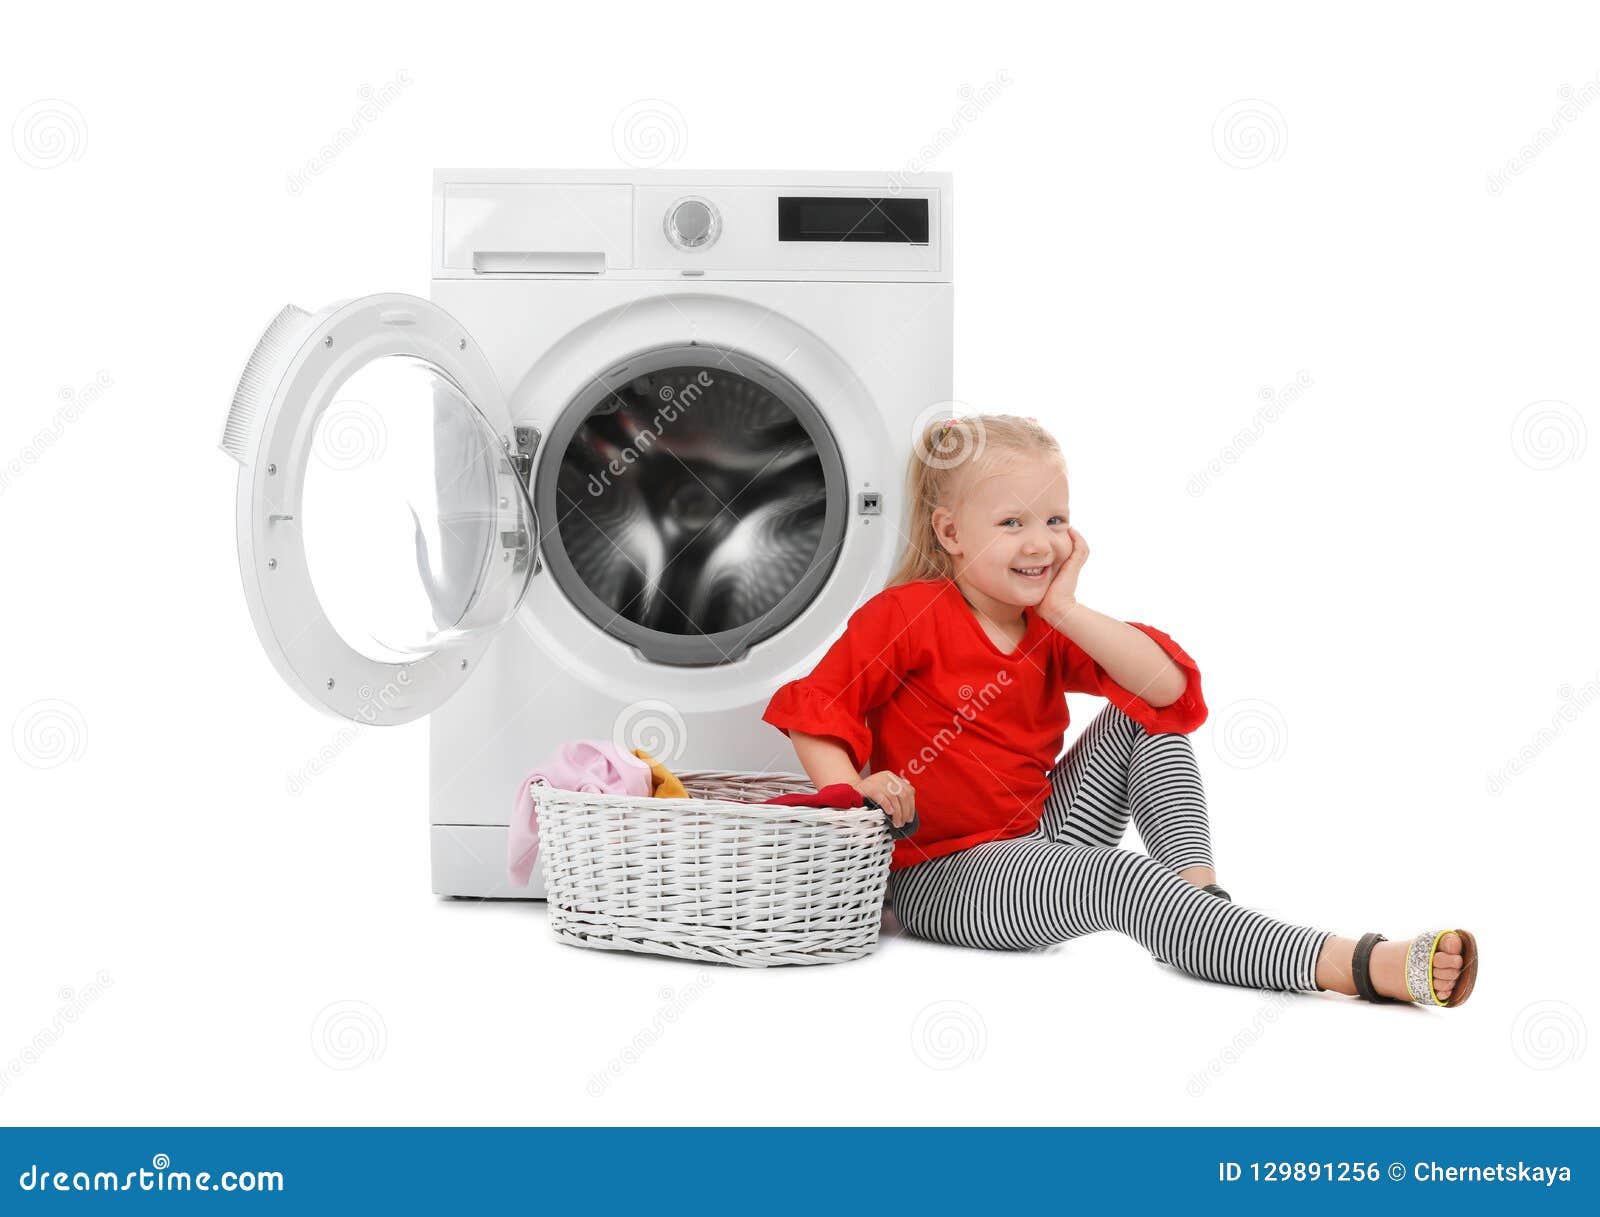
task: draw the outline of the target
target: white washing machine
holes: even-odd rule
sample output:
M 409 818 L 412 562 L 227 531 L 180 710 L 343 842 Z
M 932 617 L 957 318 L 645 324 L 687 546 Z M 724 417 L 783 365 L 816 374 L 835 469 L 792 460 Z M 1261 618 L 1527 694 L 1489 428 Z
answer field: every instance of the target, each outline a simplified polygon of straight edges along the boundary
M 949 412 L 952 389 L 952 186 L 947 174 L 440 170 L 435 173 L 431 300 L 391 293 L 340 302 L 314 313 L 286 307 L 262 339 L 240 381 L 222 443 L 240 464 L 236 521 L 243 583 L 259 639 L 286 682 L 313 704 L 363 724 L 397 724 L 431 714 L 430 805 L 433 890 L 445 896 L 543 898 L 542 878 L 517 889 L 506 884 L 506 830 L 519 781 L 566 739 L 599 737 L 648 751 L 675 769 L 798 769 L 788 742 L 759 717 L 774 689 L 811 668 L 857 605 L 881 588 L 903 541 L 903 472 L 918 423 Z

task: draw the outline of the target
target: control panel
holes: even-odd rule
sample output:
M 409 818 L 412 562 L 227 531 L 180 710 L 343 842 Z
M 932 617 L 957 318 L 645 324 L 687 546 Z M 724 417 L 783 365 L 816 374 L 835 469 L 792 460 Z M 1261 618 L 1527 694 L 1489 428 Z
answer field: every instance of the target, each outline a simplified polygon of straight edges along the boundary
M 667 173 L 598 171 L 592 174 L 531 171 L 440 171 L 436 175 L 436 278 L 533 277 L 888 279 L 948 281 L 949 178 L 945 175 Z

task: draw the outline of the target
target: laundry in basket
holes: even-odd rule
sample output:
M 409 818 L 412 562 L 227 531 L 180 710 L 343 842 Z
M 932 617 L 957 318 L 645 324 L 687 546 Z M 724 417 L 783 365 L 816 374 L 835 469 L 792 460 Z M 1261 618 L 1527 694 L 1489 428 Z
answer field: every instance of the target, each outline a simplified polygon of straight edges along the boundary
M 678 777 L 643 750 L 635 749 L 631 754 L 603 740 L 572 740 L 563 745 L 555 756 L 528 774 L 518 788 L 508 832 L 508 880 L 516 886 L 528 886 L 539 850 L 539 826 L 531 788 L 536 785 L 586 792 L 669 798 L 690 797 Z M 774 805 L 844 808 L 874 805 L 848 783 L 833 783 L 814 791 L 795 791 L 764 801 Z
M 564 743 L 554 756 L 527 775 L 518 787 L 508 831 L 508 878 L 513 885 L 524 888 L 529 883 L 539 850 L 539 825 L 530 787 L 536 784 L 582 792 L 642 796 L 651 796 L 655 783 L 651 764 L 605 740 L 579 739 Z

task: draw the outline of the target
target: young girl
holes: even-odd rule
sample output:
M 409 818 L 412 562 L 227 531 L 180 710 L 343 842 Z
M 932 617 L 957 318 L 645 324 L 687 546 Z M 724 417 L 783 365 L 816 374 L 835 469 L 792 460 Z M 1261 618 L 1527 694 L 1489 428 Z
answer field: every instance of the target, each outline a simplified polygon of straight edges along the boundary
M 1197 664 L 1170 636 L 1151 626 L 1118 621 L 1079 602 L 1077 585 L 1090 549 L 1069 521 L 1067 472 L 1056 440 L 1032 419 L 990 414 L 935 424 L 921 438 L 908 469 L 911 538 L 889 586 L 862 605 L 810 675 L 780 687 L 762 717 L 788 735 L 807 774 L 818 785 L 845 782 L 880 804 L 898 827 L 920 817 L 920 828 L 893 848 L 888 899 L 907 932 L 939 942 L 994 949 L 1028 949 L 1107 929 L 1127 934 L 1165 962 L 1210 981 L 1281 990 L 1333 990 L 1370 999 L 1459 1006 L 1473 989 L 1477 944 L 1467 930 L 1430 931 L 1393 943 L 1374 933 L 1353 941 L 1321 929 L 1283 923 L 1234 904 L 1216 883 L 1203 789 L 1189 736 L 1207 717 Z M 1070 692 L 1092 692 L 1110 701 L 1059 761 Z M 1119 847 L 1131 819 L 1149 854 Z

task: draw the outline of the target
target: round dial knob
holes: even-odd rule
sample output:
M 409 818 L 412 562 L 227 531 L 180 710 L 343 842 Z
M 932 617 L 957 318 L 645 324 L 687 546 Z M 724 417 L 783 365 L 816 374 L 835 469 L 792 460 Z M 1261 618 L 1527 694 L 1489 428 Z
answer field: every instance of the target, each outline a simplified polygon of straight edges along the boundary
M 704 248 L 714 243 L 720 232 L 720 216 L 713 204 L 703 198 L 687 197 L 674 203 L 665 216 L 665 229 L 668 240 L 676 247 L 687 249 Z

